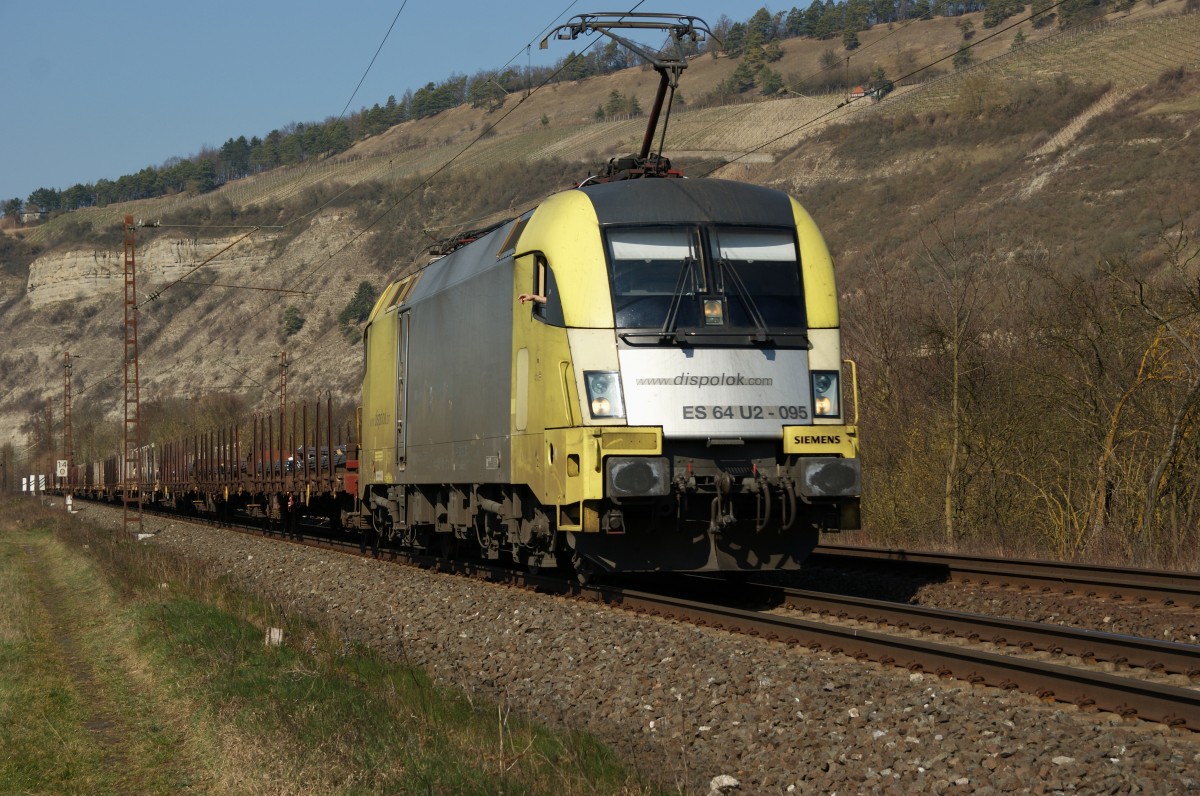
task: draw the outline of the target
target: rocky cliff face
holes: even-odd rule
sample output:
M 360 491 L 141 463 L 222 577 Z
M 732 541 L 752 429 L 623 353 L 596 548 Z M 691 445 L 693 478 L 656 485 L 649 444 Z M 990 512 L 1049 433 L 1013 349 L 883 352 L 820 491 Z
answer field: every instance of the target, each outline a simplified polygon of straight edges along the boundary
M 279 351 L 289 352 L 288 395 L 296 403 L 331 394 L 335 402 L 352 400 L 361 386 L 362 346 L 337 323 L 337 316 L 364 279 L 380 291 L 403 264 L 374 264 L 362 251 L 367 239 L 341 212 L 313 217 L 299 234 L 242 230 L 216 237 L 192 238 L 164 228 L 139 230 L 136 252 L 141 395 L 143 402 L 170 397 L 195 399 L 214 392 L 229 391 L 266 410 L 277 403 Z M 56 449 L 61 447 L 63 399 L 63 353 L 72 355 L 73 413 L 76 429 L 86 420 L 119 428 L 122 413 L 124 330 L 124 250 L 119 244 L 111 249 L 81 248 L 49 251 L 32 263 L 23 297 L 11 298 L 22 286 L 11 285 L 9 301 L 0 315 L 0 446 L 10 442 L 19 452 L 36 443 L 50 406 Z M 293 305 L 304 322 L 298 332 L 285 336 L 282 325 L 284 311 Z
M 220 254 L 220 261 L 212 266 L 222 271 L 256 270 L 271 261 L 276 236 L 262 233 L 240 240 L 242 233 L 225 237 L 200 239 L 192 237 L 160 236 L 136 248 L 137 276 L 140 291 L 145 294 L 182 277 L 200 264 Z M 50 253 L 38 258 L 31 266 L 26 288 L 26 297 L 32 309 L 41 309 L 60 302 L 102 300 L 120 291 L 124 273 L 124 250 L 75 249 Z

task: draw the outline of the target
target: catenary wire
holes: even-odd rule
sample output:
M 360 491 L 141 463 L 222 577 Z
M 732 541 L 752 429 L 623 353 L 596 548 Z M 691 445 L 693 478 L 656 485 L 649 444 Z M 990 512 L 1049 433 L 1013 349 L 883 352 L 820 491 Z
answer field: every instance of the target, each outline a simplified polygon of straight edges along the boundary
M 954 58 L 962 50 L 969 50 L 1038 16 L 1045 14 L 1062 5 L 1069 0 L 1057 0 L 1052 5 L 1020 19 L 962 48 L 958 51 L 936 59 L 897 78 L 890 82 L 897 83 L 910 78 L 942 62 Z M 784 133 L 766 141 L 756 147 L 745 151 L 737 157 L 715 166 L 699 176 L 708 176 L 715 172 L 798 132 L 852 104 L 868 98 L 864 96 L 850 99 L 836 107 L 818 115 Z
M 431 183 L 440 173 L 444 171 L 484 137 L 483 132 L 459 152 L 453 156 L 414 188 L 399 199 L 390 207 L 370 222 L 368 226 L 352 238 L 335 252 L 329 255 L 328 259 L 317 262 L 318 267 L 342 252 L 398 206 L 410 197 L 417 191 Z M 157 298 L 167 289 L 182 282 L 202 267 L 218 257 L 246 238 L 262 229 L 276 227 L 255 226 L 248 233 L 203 262 L 193 268 L 181 277 L 165 287 L 157 291 L 141 304 Z M 497 121 L 493 127 L 497 126 L 539 89 L 551 82 L 569 64 L 565 60 L 563 65 L 529 93 L 523 97 Z M 543 33 L 552 28 L 557 21 L 574 5 L 573 1 L 556 19 L 543 29 Z M 315 268 L 305 273 L 300 280 L 301 284 L 306 281 L 315 273 Z M 300 218 L 306 217 L 321 208 L 317 208 L 281 226 L 288 226 Z M 628 11 L 633 13 L 645 0 L 641 0 Z M 593 39 L 583 50 L 580 55 L 596 43 L 597 39 Z M 211 339 L 200 351 L 206 350 L 215 342 Z M 326 206 L 337 198 L 336 196 L 321 206 Z M 290 270 L 294 271 L 305 264 L 301 264 Z M 274 394 L 275 390 L 269 390 L 269 394 Z M 267 288 L 257 288 L 261 290 L 271 290 Z M 245 374 L 225 364 L 237 372 Z M 306 291 L 294 291 L 297 292 L 306 293 Z M 287 278 L 286 272 L 283 278 Z M 516 55 L 509 63 L 517 57 Z
M 331 258 L 343 251 L 363 234 L 371 229 L 380 220 L 393 210 L 401 203 L 406 200 L 417 191 L 429 184 L 433 178 L 445 170 L 489 133 L 482 131 L 475 139 L 468 143 L 466 147 L 443 164 L 411 191 L 403 196 L 391 207 L 378 217 L 370 222 L 367 227 L 340 248 L 330 256 Z M 311 209 L 305 213 L 295 217 L 284 224 L 278 225 L 258 225 L 252 228 L 249 234 L 253 234 L 262 229 L 284 229 L 292 225 L 305 218 L 307 218 L 325 208 L 357 186 L 357 182 L 348 186 L 342 191 L 330 198 L 320 205 Z M 523 97 L 494 124 L 491 129 L 498 125 L 530 97 L 537 89 L 533 89 Z M 552 28 L 575 4 L 578 0 L 573 0 L 562 13 L 561 11 L 551 23 L 544 28 L 541 35 Z M 408 1 L 405 0 L 384 37 L 384 39 L 376 53 L 376 58 L 391 32 L 392 28 Z M 539 85 L 538 89 L 543 87 L 559 74 L 566 67 L 569 62 L 565 60 L 563 65 Z M 180 280 L 176 280 L 176 282 L 168 285 L 152 295 L 147 301 L 156 299 L 161 293 L 179 283 Z M 222 250 L 222 252 L 215 255 L 199 265 L 197 268 L 201 267 L 214 259 L 226 250 Z M 629 13 L 635 11 L 646 0 L 641 0 L 630 9 Z M 513 56 L 501 69 L 505 68 L 509 64 L 519 56 L 520 50 L 518 54 Z M 158 225 L 176 227 L 185 226 L 191 228 L 197 228 L 190 225 Z M 584 48 L 584 52 L 595 43 L 595 39 Z M 359 82 L 359 87 L 367 76 L 364 72 L 363 78 Z M 312 272 L 310 270 L 303 278 L 305 279 L 310 276 Z M 353 94 L 352 93 L 351 100 L 347 102 L 346 109 L 353 100 Z M 373 56 L 371 64 L 376 60 Z M 354 94 L 357 93 L 358 87 L 356 87 Z M 346 110 L 343 109 L 343 116 Z M 230 286 L 235 288 L 240 286 Z M 369 72 L 370 66 L 367 67 Z M 285 279 L 287 275 L 285 272 Z

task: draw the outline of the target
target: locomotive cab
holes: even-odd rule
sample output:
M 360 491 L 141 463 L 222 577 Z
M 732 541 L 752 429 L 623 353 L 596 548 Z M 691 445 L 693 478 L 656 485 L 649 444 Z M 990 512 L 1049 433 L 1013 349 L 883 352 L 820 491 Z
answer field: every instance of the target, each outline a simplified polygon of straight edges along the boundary
M 579 425 L 595 443 L 596 453 L 580 452 L 553 482 L 559 522 L 576 554 L 603 569 L 767 569 L 798 566 L 815 544 L 820 530 L 857 528 L 860 487 L 856 429 L 846 421 L 838 321 L 831 262 L 823 240 L 806 212 L 786 195 L 766 189 L 716 180 L 637 180 L 594 185 L 550 199 L 530 221 L 519 244 L 535 251 L 530 264 L 531 289 L 546 287 L 545 301 L 527 312 L 530 325 L 567 327 L 561 335 L 534 332 L 521 341 L 522 317 L 515 321 L 517 434 L 531 432 L 522 385 L 530 379 L 522 364 L 530 357 L 560 362 L 572 371 L 574 391 L 563 389 L 561 399 L 572 411 L 555 416 L 541 433 L 561 440 L 557 452 L 571 447 L 560 431 Z M 554 205 L 554 227 L 537 222 Z M 548 455 L 540 455 L 539 467 L 553 469 Z M 552 385 L 541 373 L 530 384 Z M 528 459 L 539 459 L 540 450 L 530 445 Z

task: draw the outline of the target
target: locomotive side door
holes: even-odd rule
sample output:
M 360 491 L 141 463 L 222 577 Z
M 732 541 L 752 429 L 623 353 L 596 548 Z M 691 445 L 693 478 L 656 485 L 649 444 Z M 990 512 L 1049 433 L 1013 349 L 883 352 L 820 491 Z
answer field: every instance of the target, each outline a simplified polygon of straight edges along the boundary
M 398 314 L 396 326 L 396 384 L 395 407 L 395 440 L 396 462 L 398 472 L 406 469 L 406 439 L 407 435 L 406 422 L 407 392 L 406 363 L 408 356 L 411 314 L 406 310 Z

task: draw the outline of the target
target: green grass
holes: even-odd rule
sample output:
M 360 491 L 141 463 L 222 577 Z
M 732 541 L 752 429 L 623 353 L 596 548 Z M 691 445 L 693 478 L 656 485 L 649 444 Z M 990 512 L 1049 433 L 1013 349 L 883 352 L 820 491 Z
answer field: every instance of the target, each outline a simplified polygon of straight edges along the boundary
M 190 782 L 185 756 L 177 753 L 178 736 L 146 705 L 110 636 L 105 616 L 98 610 L 106 601 L 97 591 L 96 571 L 82 558 L 65 553 L 42 522 L 16 531 L 7 520 L 0 541 L 0 599 L 4 604 L 0 628 L 0 791 L 7 793 L 176 793 Z
M 189 561 L 170 557 L 162 548 L 130 541 L 118 532 L 100 531 L 48 511 L 12 502 L 0 511 L 0 643 L 0 793 L 229 793 L 639 794 L 659 792 L 625 768 L 611 751 L 585 733 L 554 733 L 500 705 L 486 704 L 433 684 L 424 672 L 346 642 L 326 627 L 227 586 L 221 578 Z M 283 629 L 282 646 L 264 644 L 267 627 Z
M 517 720 L 434 687 L 421 671 L 383 661 L 367 649 L 334 647 L 301 622 L 292 622 L 284 637 L 306 637 L 308 650 L 264 645 L 264 629 L 224 610 L 188 597 L 173 597 L 160 604 L 142 606 L 139 611 L 140 643 L 152 650 L 155 665 L 179 675 L 175 689 L 198 700 L 200 713 L 208 723 L 228 724 L 237 735 L 247 738 L 272 737 L 277 750 L 266 764 L 273 780 L 298 778 L 327 791 L 470 793 L 563 793 L 591 791 L 591 782 L 606 782 L 601 792 L 617 789 L 627 780 L 611 756 L 585 737 L 565 741 L 525 721 Z

